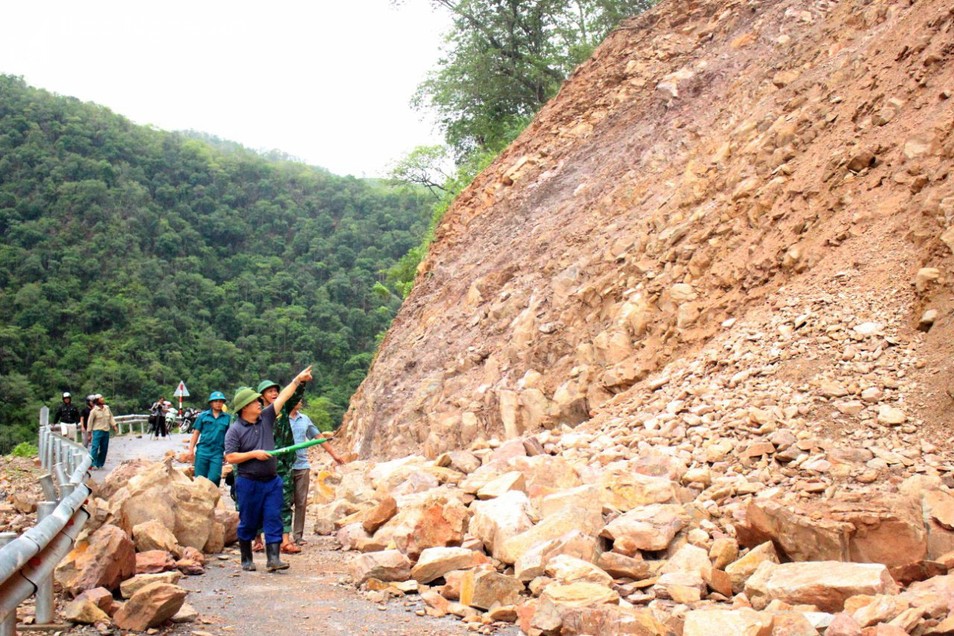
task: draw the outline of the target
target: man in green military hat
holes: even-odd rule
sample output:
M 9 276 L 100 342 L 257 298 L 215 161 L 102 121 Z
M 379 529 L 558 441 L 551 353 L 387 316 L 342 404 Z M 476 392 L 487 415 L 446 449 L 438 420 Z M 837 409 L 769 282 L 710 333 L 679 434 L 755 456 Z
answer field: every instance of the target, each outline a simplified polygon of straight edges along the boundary
M 195 421 L 189 449 L 189 456 L 194 460 L 194 477 L 206 477 L 218 487 L 220 483 L 223 463 L 225 435 L 231 420 L 230 416 L 224 412 L 225 396 L 221 391 L 215 391 L 210 394 L 208 401 L 210 408 L 199 414 Z
M 292 554 L 301 552 L 301 548 L 297 546 L 292 537 L 294 490 L 293 467 L 295 460 L 295 453 L 287 453 L 278 456 L 278 473 L 283 480 L 281 518 L 283 526 L 283 539 L 281 547 L 281 552 Z M 276 448 L 283 448 L 295 444 L 290 419 L 290 414 L 297 401 L 289 400 L 283 406 L 276 420 L 274 432 Z M 260 381 L 256 389 L 266 407 L 274 402 L 279 394 L 280 386 L 276 383 L 268 379 Z
M 280 546 L 282 539 L 281 503 L 282 495 L 282 479 L 278 472 L 276 458 L 270 451 L 276 450 L 274 434 L 278 413 L 287 402 L 298 403 L 304 391 L 306 383 L 312 379 L 310 366 L 298 374 L 292 382 L 281 391 L 269 405 L 263 406 L 260 393 L 248 387 L 238 388 L 233 399 L 233 409 L 237 417 L 226 433 L 225 446 L 225 460 L 238 465 L 236 483 L 240 517 L 237 529 L 243 570 L 250 571 L 255 569 L 252 557 L 252 540 L 260 529 L 264 530 L 266 542 L 265 549 L 267 555 L 266 570 L 274 571 L 288 568 L 288 564 L 280 561 Z

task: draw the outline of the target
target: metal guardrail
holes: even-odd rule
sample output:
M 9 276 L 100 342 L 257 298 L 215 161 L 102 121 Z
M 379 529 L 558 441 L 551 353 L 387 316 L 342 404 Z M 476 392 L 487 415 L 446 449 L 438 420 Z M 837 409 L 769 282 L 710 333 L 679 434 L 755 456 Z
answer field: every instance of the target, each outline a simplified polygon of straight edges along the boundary
M 38 523 L 17 537 L 15 533 L 0 533 L 0 636 L 14 636 L 16 632 L 16 607 L 31 596 L 36 595 L 35 620 L 37 625 L 51 624 L 54 618 L 53 571 L 62 558 L 70 551 L 89 515 L 83 506 L 91 490 L 84 484 L 92 461 L 86 447 L 56 433 L 48 425 L 49 409 L 45 407 L 40 411 L 39 454 L 41 465 L 50 472 L 40 477 L 40 483 L 47 500 L 38 504 Z
M 124 425 L 128 427 L 127 432 L 132 432 L 133 426 L 138 424 L 140 434 L 146 434 L 146 426 L 148 426 L 148 414 L 129 414 L 131 415 L 115 416 L 114 418 L 117 424 L 120 436 L 124 433 L 123 430 Z

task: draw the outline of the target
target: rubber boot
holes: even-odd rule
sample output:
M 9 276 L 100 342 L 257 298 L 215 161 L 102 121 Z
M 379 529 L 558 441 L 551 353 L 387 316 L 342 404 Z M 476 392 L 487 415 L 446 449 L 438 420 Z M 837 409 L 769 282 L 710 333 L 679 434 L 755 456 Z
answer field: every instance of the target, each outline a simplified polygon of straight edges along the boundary
M 241 562 L 242 570 L 247 571 L 255 571 L 256 567 L 253 561 L 252 545 L 251 541 L 239 541 L 241 556 Z
M 266 543 L 266 552 L 267 560 L 266 567 L 267 571 L 271 572 L 288 568 L 290 564 L 280 561 L 280 551 L 281 545 L 280 541 L 275 543 Z

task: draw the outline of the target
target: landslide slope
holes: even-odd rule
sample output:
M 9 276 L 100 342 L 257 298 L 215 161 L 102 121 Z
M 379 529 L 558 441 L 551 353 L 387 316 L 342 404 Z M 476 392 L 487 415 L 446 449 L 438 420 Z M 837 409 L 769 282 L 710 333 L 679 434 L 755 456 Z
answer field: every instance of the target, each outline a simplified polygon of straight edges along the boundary
M 666 0 L 655 9 L 621 25 L 575 73 L 517 141 L 462 194 L 444 218 L 416 282 L 345 416 L 345 439 L 360 455 L 384 457 L 422 451 L 429 456 L 486 439 L 566 426 L 608 435 L 597 448 L 639 444 L 647 432 L 695 448 L 719 442 L 714 457 L 779 428 L 811 433 L 825 449 L 844 444 L 876 450 L 877 461 L 853 473 L 869 482 L 890 467 L 946 466 L 947 450 L 936 446 L 952 423 L 951 371 L 954 186 L 950 175 L 954 159 L 954 11 L 947 0 L 844 2 L 793 0 L 743 2 Z M 933 322 L 920 320 L 927 309 L 937 312 Z

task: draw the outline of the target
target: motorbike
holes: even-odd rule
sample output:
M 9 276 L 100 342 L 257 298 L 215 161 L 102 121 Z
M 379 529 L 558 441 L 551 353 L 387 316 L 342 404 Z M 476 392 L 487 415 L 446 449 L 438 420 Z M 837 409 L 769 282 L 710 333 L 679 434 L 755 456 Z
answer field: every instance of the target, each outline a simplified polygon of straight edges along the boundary
M 190 433 L 194 424 L 201 411 L 191 407 L 185 409 L 179 417 L 177 421 L 180 433 Z

